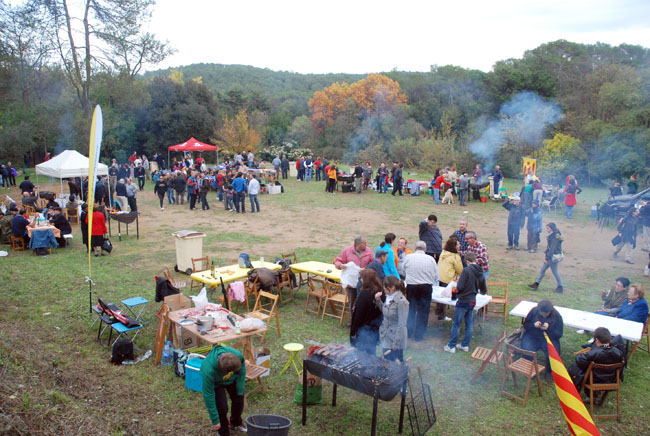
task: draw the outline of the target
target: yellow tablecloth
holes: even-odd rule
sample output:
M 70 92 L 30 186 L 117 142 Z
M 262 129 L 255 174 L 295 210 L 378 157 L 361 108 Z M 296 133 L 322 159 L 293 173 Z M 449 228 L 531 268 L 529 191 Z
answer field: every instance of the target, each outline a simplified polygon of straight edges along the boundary
M 248 277 L 248 271 L 252 270 L 249 268 L 240 268 L 238 264 L 221 267 L 215 269 L 215 278 L 211 277 L 211 271 L 209 270 L 191 274 L 192 280 L 205 284 L 210 287 L 215 288 L 221 284 L 221 278 L 224 284 L 233 281 L 244 279 Z M 253 261 L 252 264 L 254 268 L 267 268 L 273 270 L 280 270 L 281 266 L 273 263 L 265 262 Z
M 322 262 L 314 261 L 309 261 L 307 262 L 301 262 L 291 265 L 291 269 L 296 273 L 306 273 L 324 277 L 328 279 L 340 282 L 341 274 L 341 270 L 336 269 L 334 265 Z

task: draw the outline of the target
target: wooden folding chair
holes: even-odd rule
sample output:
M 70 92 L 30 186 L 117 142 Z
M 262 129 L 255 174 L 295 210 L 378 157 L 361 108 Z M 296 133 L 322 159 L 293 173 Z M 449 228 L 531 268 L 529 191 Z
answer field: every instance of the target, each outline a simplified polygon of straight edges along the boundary
M 200 258 L 191 258 L 192 266 L 192 271 L 193 273 L 205 271 L 210 269 L 210 265 L 209 256 L 205 256 Z M 194 282 L 195 281 L 191 280 L 191 284 L 190 291 L 193 291 Z M 200 289 L 201 285 L 197 282 L 197 288 Z
M 492 296 L 492 299 L 487 306 L 483 309 L 483 318 L 490 317 L 502 317 L 504 320 L 504 325 L 506 324 L 508 313 L 507 307 L 508 303 L 508 282 L 499 282 L 487 281 L 486 283 L 488 290 L 488 294 Z M 505 292 L 501 295 L 493 293 L 494 288 L 503 288 Z
M 247 362 L 246 367 L 246 381 L 257 380 L 259 385 L 257 386 L 245 394 L 245 398 L 247 398 L 255 392 L 261 390 L 262 394 L 266 393 L 262 378 L 262 374 L 264 374 L 269 369 L 264 367 L 258 366 Z
M 291 263 L 294 264 L 298 263 L 297 254 L 296 256 L 295 250 L 294 252 L 285 254 L 281 254 L 281 258 L 291 260 Z M 300 288 L 303 284 L 307 283 L 307 278 L 310 275 L 305 273 L 306 277 L 304 279 L 303 277 L 303 273 L 299 273 L 298 276 L 298 288 Z
M 348 303 L 347 293 L 346 293 L 341 284 L 325 281 L 324 286 L 326 293 L 326 299 L 325 299 L 323 311 L 321 319 L 327 316 L 333 317 L 339 319 L 341 326 L 345 315 L 345 310 Z M 327 313 L 327 308 L 329 304 L 332 309 L 333 313 Z M 337 309 L 340 313 L 336 313 Z
M 322 305 L 327 295 L 324 285 L 325 280 L 308 277 L 308 285 L 309 287 L 307 295 L 307 299 L 305 307 L 305 312 L 309 312 L 317 314 L 317 316 L 320 315 Z M 316 298 L 318 302 L 318 306 L 316 311 L 309 308 L 309 302 L 312 297 Z M 316 287 L 317 282 L 321 287 Z
M 523 402 L 523 406 L 525 407 L 531 383 L 534 376 L 537 382 L 539 396 L 542 396 L 540 374 L 545 370 L 545 366 L 539 365 L 536 352 L 522 349 L 504 341 L 506 350 L 506 363 L 504 376 L 501 381 L 501 394 L 505 395 Z M 505 390 L 505 384 L 510 372 L 512 376 L 515 388 L 517 385 L 516 374 L 520 374 L 527 378 L 527 384 L 523 398 L 516 395 Z M 515 353 L 524 356 L 515 361 L 514 358 Z M 528 356 L 531 360 L 524 358 Z
M 285 303 L 290 301 L 295 297 L 291 283 L 290 268 L 285 271 L 281 271 L 279 277 L 279 281 L 276 287 L 281 303 Z M 288 287 L 288 298 L 283 298 L 283 289 Z
M 25 249 L 25 239 L 22 237 L 18 237 L 11 235 L 10 236 L 10 240 L 13 252 L 14 251 L 24 251 Z
M 622 362 L 615 364 L 598 364 L 592 361 L 587 370 L 583 382 L 584 389 L 589 393 L 590 412 L 593 418 L 610 418 L 615 417 L 620 422 L 621 418 L 620 395 L 620 378 L 621 372 L 626 362 Z M 609 391 L 616 391 L 617 414 L 610 414 L 594 415 L 594 402 L 595 392 L 602 391 L 602 395 L 596 404 L 601 407 Z M 594 382 L 594 370 L 599 371 L 607 371 L 605 372 L 615 371 L 616 375 L 616 382 L 604 383 Z
M 25 205 L 24 208 L 25 206 L 26 215 L 29 217 L 33 216 L 38 214 L 38 213 L 35 208 L 31 206 Z
M 650 316 L 646 321 L 642 335 L 640 340 L 641 341 L 635 342 L 629 357 L 628 362 L 632 357 L 638 348 L 649 353 L 648 354 L 650 355 L 650 337 L 649 330 Z M 643 340 L 644 335 L 646 337 L 647 347 L 647 348 L 640 347 L 639 345 Z
M 493 364 L 497 366 L 500 382 L 502 378 L 501 369 L 501 364 L 503 357 L 503 352 L 499 351 L 500 348 L 506 336 L 506 331 L 504 330 L 502 334 L 498 339 L 493 347 L 489 349 L 482 347 L 476 347 L 471 356 L 472 358 L 482 362 L 478 370 L 472 379 L 470 383 L 473 384 L 484 370 L 488 364 Z
M 46 208 L 48 201 L 47 199 L 43 198 L 37 198 L 36 201 L 37 208 L 38 207 L 42 209 Z
M 262 290 L 261 289 L 258 293 L 253 311 L 245 314 L 244 317 L 250 317 L 259 319 L 265 322 L 267 326 L 267 330 L 262 335 L 262 343 L 265 343 L 265 338 L 268 328 L 272 327 L 270 320 L 275 317 L 276 323 L 276 328 L 278 332 L 278 337 L 281 337 L 278 309 L 278 304 L 279 296 Z M 262 300 L 269 300 L 265 302 Z
M 178 289 L 182 289 L 186 287 L 187 283 L 185 282 L 179 281 L 175 281 L 168 267 L 164 267 L 164 273 L 163 273 L 166 280 L 170 282 L 172 285 Z
M 80 219 L 77 207 L 72 209 L 64 208 L 64 214 L 71 224 L 72 223 L 72 219 L 74 219 L 78 225 L 80 223 Z

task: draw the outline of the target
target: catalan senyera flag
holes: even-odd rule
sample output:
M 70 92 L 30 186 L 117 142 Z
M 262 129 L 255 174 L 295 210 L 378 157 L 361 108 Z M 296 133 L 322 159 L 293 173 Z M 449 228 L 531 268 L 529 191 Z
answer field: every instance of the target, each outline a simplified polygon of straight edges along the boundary
M 531 170 L 534 176 L 535 174 L 536 176 L 536 159 L 528 158 L 523 158 L 523 170 L 524 178 Z
M 103 120 L 101 107 L 97 105 L 94 111 L 91 126 L 89 146 L 89 168 L 88 183 L 88 235 L 91 236 L 94 197 L 96 178 L 96 172 L 98 164 L 101 146 L 103 127 Z M 89 242 L 88 247 L 88 277 L 91 277 L 91 245 Z
M 595 425 L 567 371 L 557 351 L 551 342 L 547 334 L 545 332 L 551 368 L 558 398 L 571 435 L 576 436 L 601 436 Z

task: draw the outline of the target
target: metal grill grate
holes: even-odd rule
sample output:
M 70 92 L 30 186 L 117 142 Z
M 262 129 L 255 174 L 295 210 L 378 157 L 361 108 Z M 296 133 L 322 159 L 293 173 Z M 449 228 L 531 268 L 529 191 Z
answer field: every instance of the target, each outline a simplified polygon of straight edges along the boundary
M 420 391 L 414 395 L 414 387 L 409 379 L 409 391 L 411 394 L 411 399 L 407 405 L 412 434 L 414 436 L 424 436 L 428 430 L 433 427 L 437 419 L 435 413 L 431 392 L 430 385 L 423 382 L 420 369 L 418 367 L 418 375 L 421 387 Z

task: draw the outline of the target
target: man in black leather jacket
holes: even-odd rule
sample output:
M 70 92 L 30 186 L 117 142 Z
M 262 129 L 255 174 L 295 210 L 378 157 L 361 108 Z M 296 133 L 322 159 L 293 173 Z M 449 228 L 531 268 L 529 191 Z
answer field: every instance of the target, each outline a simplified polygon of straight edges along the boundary
M 579 389 L 582 384 L 585 374 L 591 362 L 602 364 L 615 364 L 624 361 L 624 354 L 620 349 L 610 344 L 611 340 L 611 335 L 608 329 L 603 327 L 598 327 L 594 333 L 594 342 L 590 350 L 576 356 L 576 361 L 569 366 L 568 371 L 575 386 Z M 607 383 L 615 381 L 615 371 L 606 372 L 602 371 L 594 371 L 594 382 Z

